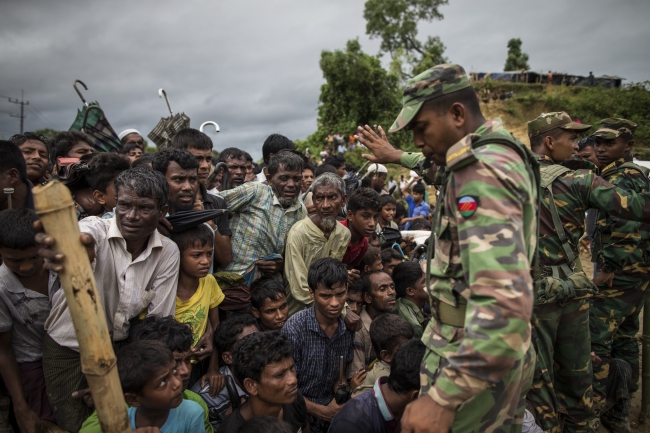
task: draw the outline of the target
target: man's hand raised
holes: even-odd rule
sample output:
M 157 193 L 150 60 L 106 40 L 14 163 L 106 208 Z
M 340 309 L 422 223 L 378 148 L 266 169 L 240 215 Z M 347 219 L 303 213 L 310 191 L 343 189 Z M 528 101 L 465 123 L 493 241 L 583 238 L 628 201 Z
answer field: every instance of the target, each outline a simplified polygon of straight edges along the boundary
M 65 254 L 49 249 L 57 243 L 54 238 L 43 232 L 42 233 L 43 228 L 41 220 L 34 222 L 34 228 L 40 231 L 40 232 L 36 234 L 35 239 L 40 246 L 39 255 L 44 258 L 44 268 L 56 272 L 60 272 L 64 269 L 62 263 L 65 258 Z M 90 235 L 86 233 L 81 233 L 80 238 L 81 242 L 86 248 L 89 259 L 92 264 L 95 258 L 95 249 L 94 251 L 95 242 L 94 238 Z
M 380 135 L 369 126 L 365 125 L 366 126 L 359 126 L 357 137 L 358 141 L 367 147 L 372 153 L 371 155 L 367 154 L 363 154 L 362 157 L 374 163 L 382 163 L 380 164 L 392 163 L 399 164 L 403 151 L 394 148 L 387 140 L 386 135 L 381 126 L 378 127 Z

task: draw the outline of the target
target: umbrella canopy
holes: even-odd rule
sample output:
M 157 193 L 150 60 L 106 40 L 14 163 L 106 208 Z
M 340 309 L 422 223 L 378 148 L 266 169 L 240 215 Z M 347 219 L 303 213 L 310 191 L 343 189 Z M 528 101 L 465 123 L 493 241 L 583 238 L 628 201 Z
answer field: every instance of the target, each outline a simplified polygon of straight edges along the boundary
M 211 209 L 207 210 L 202 210 L 180 211 L 172 215 L 165 217 L 172 225 L 171 233 L 178 233 L 190 229 L 217 217 L 228 211 L 227 209 Z
M 78 83 L 82 85 L 86 91 L 89 88 L 80 80 L 73 81 L 73 87 L 84 104 L 83 110 L 78 110 L 77 115 L 69 130 L 74 131 L 76 130 L 84 132 L 93 138 L 93 147 L 100 152 L 119 151 L 122 146 L 121 142 L 116 133 L 106 118 L 104 112 L 96 101 L 90 104 L 85 99 L 77 87 Z
M 162 118 L 154 128 L 147 136 L 160 148 L 164 148 L 169 146 L 171 142 L 171 138 L 179 131 L 190 127 L 190 118 L 183 113 L 173 114 L 165 90 L 161 88 L 158 93 L 160 98 L 164 97 L 171 117 Z

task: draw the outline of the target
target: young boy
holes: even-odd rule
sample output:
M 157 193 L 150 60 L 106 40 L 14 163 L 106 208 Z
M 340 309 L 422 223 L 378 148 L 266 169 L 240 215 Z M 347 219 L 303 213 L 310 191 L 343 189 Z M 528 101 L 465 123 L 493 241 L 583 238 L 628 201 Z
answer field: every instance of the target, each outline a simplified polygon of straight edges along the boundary
M 50 311 L 50 297 L 60 286 L 57 275 L 52 272 L 43 272 L 43 258 L 38 255 L 39 246 L 35 241 L 36 231 L 32 224 L 38 219 L 34 211 L 23 208 L 0 211 L 0 253 L 3 263 L 0 267 L 0 373 L 13 403 L 15 417 L 21 431 L 35 431 L 39 423 L 39 419 L 56 422 L 46 393 L 42 362 L 44 330 L 44 323 Z
M 362 273 L 379 270 L 379 271 L 383 270 L 382 258 L 379 249 L 372 246 L 370 246 L 367 251 L 362 260 L 362 262 L 359 268 Z
M 397 224 L 393 221 L 396 213 L 397 205 L 397 201 L 390 195 L 382 195 L 379 200 L 381 207 L 381 211 L 379 215 L 377 227 L 377 232 L 381 234 L 381 230 L 385 227 L 388 227 L 396 229 L 398 228 Z
M 243 315 L 234 315 L 219 324 L 214 334 L 214 342 L 217 352 L 220 354 L 223 365 L 219 371 L 225 377 L 233 378 L 233 364 L 232 351 L 236 344 L 246 336 L 252 333 L 259 332 L 255 318 L 250 315 L 245 314 Z M 219 429 L 221 422 L 232 412 L 232 406 L 228 390 L 225 386 L 221 389 L 211 389 L 207 382 L 203 387 L 198 381 L 191 389 L 201 396 L 209 408 L 210 416 L 210 421 L 215 431 Z M 239 397 L 247 397 L 246 393 L 238 384 L 234 384 Z
M 110 152 L 104 152 L 96 155 L 91 161 L 90 164 L 91 171 L 86 175 L 86 179 L 91 188 L 94 199 L 103 206 L 104 212 L 102 218 L 112 218 L 114 215 L 114 210 L 116 203 L 116 193 L 114 187 L 115 180 L 120 173 L 126 170 L 130 169 L 130 159 L 122 154 Z
M 208 407 L 200 396 L 187 388 L 192 370 L 191 355 L 190 349 L 193 341 L 191 329 L 185 324 L 181 324 L 172 316 L 163 317 L 155 315 L 147 316 L 147 317 L 132 330 L 131 335 L 132 341 L 153 340 L 162 342 L 172 351 L 178 373 L 182 382 L 183 398 L 195 402 L 200 405 L 203 411 L 203 419 L 206 433 L 213 433 L 213 428 L 210 423 Z M 96 411 L 83 423 L 80 433 L 101 433 L 101 428 Z
M 372 389 L 377 379 L 383 376 L 388 376 L 390 372 L 390 364 L 396 352 L 403 343 L 413 338 L 414 335 L 413 328 L 408 321 L 397 315 L 388 313 L 385 313 L 378 316 L 370 325 L 370 337 L 374 350 L 377 355 L 377 361 L 372 365 L 372 369 L 368 373 L 362 384 L 353 391 L 353 397 L 354 397 Z
M 305 401 L 298 388 L 298 383 L 296 371 L 292 357 L 293 346 L 287 337 L 276 331 L 252 334 L 242 339 L 233 352 L 234 375 L 249 395 L 249 400 L 236 409 L 222 424 L 218 433 L 238 433 L 246 421 L 260 415 L 265 415 L 284 420 L 292 427 L 292 431 L 308 431 L 309 427 Z
M 402 223 L 406 223 L 405 228 L 407 231 L 411 224 L 411 222 L 417 219 L 424 219 L 428 218 L 430 209 L 428 204 L 424 201 L 425 193 L 425 186 L 421 183 L 416 183 L 412 189 L 412 195 L 407 192 L 411 183 L 401 191 L 408 204 L 409 210 L 409 217 L 402 219 Z
M 163 342 L 152 340 L 143 340 L 134 342 L 122 348 L 117 355 L 117 367 L 126 403 L 130 406 L 128 410 L 129 421 L 133 429 L 148 427 L 158 427 L 162 433 L 205 433 L 203 411 L 200 405 L 195 402 L 183 399 L 183 386 L 172 352 Z
M 213 260 L 213 232 L 206 224 L 200 224 L 196 227 L 177 233 L 172 233 L 170 237 L 178 246 L 181 257 L 176 298 L 175 317 L 179 322 L 188 324 L 192 327 L 193 339 L 193 347 L 203 347 L 197 344 L 206 331 L 209 319 L 212 331 L 219 325 L 219 311 L 217 307 L 225 297 L 214 277 L 208 274 Z M 218 354 L 213 351 L 207 373 L 200 380 L 201 384 L 206 380 L 210 380 L 211 376 L 219 376 L 219 367 Z M 199 360 L 206 356 L 197 355 Z
M 400 252 L 395 249 L 391 248 L 386 248 L 380 251 L 383 267 L 383 271 L 390 275 L 392 278 L 394 268 L 398 265 L 403 262 L 403 257 Z
M 348 201 L 347 219 L 341 223 L 350 230 L 351 238 L 344 256 L 342 262 L 350 268 L 355 268 L 360 265 L 367 250 L 369 245 L 368 239 L 374 233 L 381 208 L 379 200 L 379 194 L 370 188 L 359 188 L 352 193 Z
M 258 325 L 261 331 L 280 330 L 287 320 L 289 313 L 289 308 L 286 296 L 284 286 L 280 280 L 273 278 L 263 277 L 253 282 L 250 289 L 251 295 L 251 311 L 253 315 L 258 321 Z
M 409 322 L 413 327 L 416 338 L 421 338 L 425 327 L 428 320 L 425 318 L 423 310 L 424 306 L 428 300 L 428 295 L 425 289 L 425 285 L 426 277 L 419 263 L 410 261 L 398 264 L 393 271 L 393 277 L 397 298 L 398 314 Z

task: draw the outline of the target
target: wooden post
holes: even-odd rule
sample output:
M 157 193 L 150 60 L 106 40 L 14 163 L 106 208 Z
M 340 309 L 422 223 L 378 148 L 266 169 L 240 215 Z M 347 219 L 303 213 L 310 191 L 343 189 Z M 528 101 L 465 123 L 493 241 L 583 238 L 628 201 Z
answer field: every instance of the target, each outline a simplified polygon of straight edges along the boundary
M 131 433 L 125 402 L 116 366 L 116 359 L 108 331 L 104 312 L 98 294 L 91 266 L 86 249 L 80 240 L 80 232 L 72 197 L 67 187 L 57 181 L 52 181 L 43 186 L 34 187 L 33 194 L 36 211 L 42 222 L 45 232 L 54 237 L 56 242 L 52 249 L 65 254 L 65 258 L 62 264 L 63 268 L 59 275 L 78 341 L 82 370 L 85 375 L 89 385 L 103 433 Z

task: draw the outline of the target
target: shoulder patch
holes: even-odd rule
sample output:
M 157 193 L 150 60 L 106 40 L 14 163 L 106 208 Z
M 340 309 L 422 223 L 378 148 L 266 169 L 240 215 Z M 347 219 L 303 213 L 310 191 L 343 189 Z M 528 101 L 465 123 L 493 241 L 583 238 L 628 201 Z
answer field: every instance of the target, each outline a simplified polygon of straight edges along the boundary
M 458 198 L 457 203 L 458 210 L 463 218 L 468 218 L 472 216 L 476 211 L 478 204 L 478 199 L 472 196 L 465 196 Z

